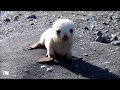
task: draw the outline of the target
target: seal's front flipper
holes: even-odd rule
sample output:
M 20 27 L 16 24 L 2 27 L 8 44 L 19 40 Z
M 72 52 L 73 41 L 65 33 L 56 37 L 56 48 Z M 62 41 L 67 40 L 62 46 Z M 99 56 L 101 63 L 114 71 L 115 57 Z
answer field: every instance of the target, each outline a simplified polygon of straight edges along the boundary
M 35 43 L 32 45 L 31 45 L 26 49 L 30 50 L 40 48 L 44 48 L 46 47 L 40 44 L 42 43 L 37 42 Z
M 55 60 L 55 58 L 49 57 L 46 55 L 46 56 L 39 60 L 38 59 L 38 63 L 47 62 L 51 62 Z

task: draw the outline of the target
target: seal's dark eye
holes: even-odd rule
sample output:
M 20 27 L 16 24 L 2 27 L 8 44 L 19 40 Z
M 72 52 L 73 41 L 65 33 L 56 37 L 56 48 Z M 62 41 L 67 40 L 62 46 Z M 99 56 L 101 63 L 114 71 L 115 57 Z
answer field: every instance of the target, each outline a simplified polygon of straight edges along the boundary
M 70 29 L 70 33 L 74 32 L 73 31 L 73 29 Z
M 57 34 L 60 34 L 61 31 L 59 30 L 57 30 Z

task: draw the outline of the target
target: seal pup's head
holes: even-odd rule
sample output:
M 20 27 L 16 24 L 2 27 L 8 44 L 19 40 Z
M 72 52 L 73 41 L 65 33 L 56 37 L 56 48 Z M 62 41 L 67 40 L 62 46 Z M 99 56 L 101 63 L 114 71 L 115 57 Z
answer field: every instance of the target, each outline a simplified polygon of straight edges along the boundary
M 54 38 L 59 39 L 61 41 L 66 41 L 71 40 L 74 34 L 75 30 L 75 26 L 73 22 L 69 19 L 59 19 L 53 23 L 52 29 L 54 30 L 54 35 L 55 33 L 54 37 L 55 36 Z

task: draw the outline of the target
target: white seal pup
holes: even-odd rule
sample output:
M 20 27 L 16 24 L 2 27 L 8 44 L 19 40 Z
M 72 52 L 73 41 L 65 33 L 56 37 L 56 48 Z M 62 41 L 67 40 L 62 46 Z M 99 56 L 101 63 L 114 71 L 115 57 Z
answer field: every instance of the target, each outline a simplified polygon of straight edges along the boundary
M 48 29 L 44 32 L 42 34 L 39 40 L 39 41 L 34 44 L 30 46 L 29 45 L 29 49 L 33 49 L 37 48 L 41 47 L 39 48 L 45 47 L 47 49 L 47 53 L 45 57 L 40 60 L 39 61 L 39 62 L 50 61 L 55 59 L 55 54 L 57 54 L 61 56 L 66 56 L 64 57 L 68 60 L 75 60 L 75 59 L 72 55 L 72 41 L 75 30 L 75 24 L 69 19 L 59 19 L 53 23 L 52 27 Z

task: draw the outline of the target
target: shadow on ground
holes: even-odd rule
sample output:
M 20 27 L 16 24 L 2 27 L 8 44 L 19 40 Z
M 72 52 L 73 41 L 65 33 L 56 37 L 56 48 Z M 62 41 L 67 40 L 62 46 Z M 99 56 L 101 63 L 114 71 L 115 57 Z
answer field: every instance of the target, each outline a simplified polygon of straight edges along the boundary
M 65 60 L 64 59 L 64 58 L 57 56 L 56 61 L 50 62 L 45 62 L 40 64 L 53 65 L 58 65 L 68 70 L 69 70 L 74 73 L 78 75 L 82 75 L 80 76 L 92 79 L 120 79 L 119 77 L 111 72 L 109 74 L 109 72 L 104 70 L 101 68 L 86 62 L 81 59 L 75 62 L 69 62 Z M 35 65 L 35 66 L 39 67 L 39 63 L 37 63 L 33 65 Z M 37 71 L 36 69 L 35 71 Z

